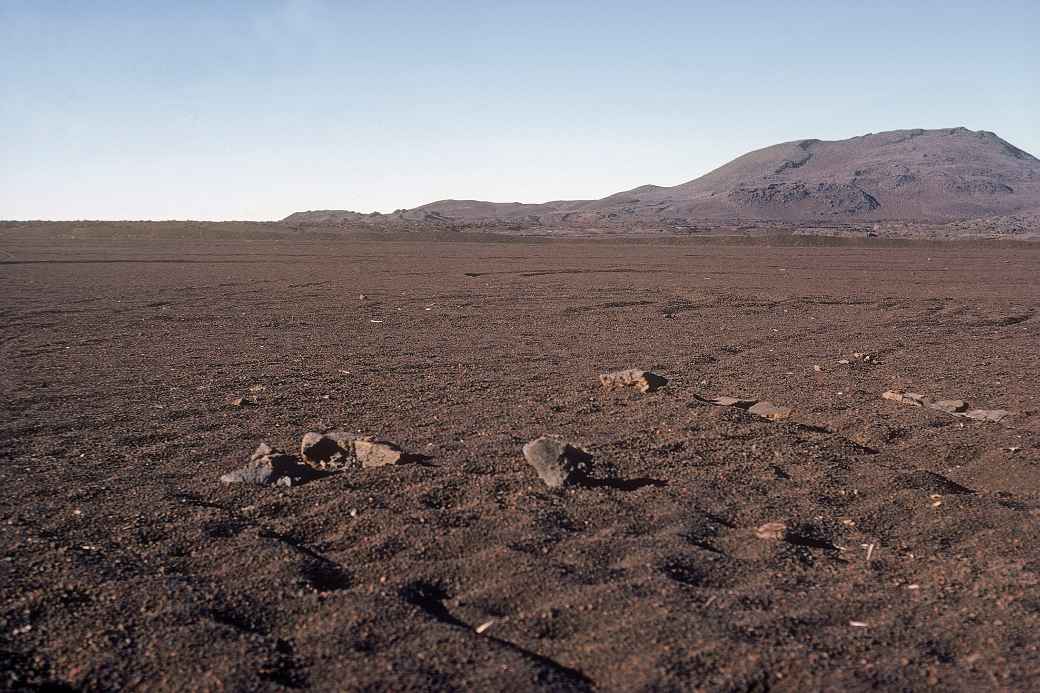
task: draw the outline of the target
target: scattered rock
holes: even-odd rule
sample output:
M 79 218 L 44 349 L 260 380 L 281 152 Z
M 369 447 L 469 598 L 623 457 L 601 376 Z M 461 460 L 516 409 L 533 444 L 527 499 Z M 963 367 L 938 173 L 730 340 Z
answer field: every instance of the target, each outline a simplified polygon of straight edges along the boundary
M 730 406 L 744 409 L 748 409 L 757 403 L 758 399 L 744 399 L 725 396 L 721 396 L 713 399 L 701 399 L 703 401 L 720 406 Z
M 966 411 L 968 407 L 967 403 L 962 400 L 943 400 L 933 403 L 931 408 L 947 412 L 952 414 Z
M 638 369 L 627 370 L 603 374 L 599 376 L 602 387 L 609 389 L 614 389 L 626 387 L 634 387 L 644 393 L 651 392 L 667 384 L 668 380 L 662 376 L 651 372 Z
M 748 412 L 773 421 L 777 421 L 788 418 L 792 414 L 792 409 L 788 407 L 779 407 L 767 401 L 761 401 L 748 408 Z
M 398 464 L 404 461 L 405 456 L 402 450 L 394 444 L 371 437 L 362 437 L 353 442 L 354 455 L 360 462 L 363 467 L 367 468 Z
M 269 485 L 284 477 L 289 477 L 297 470 L 298 466 L 296 459 L 279 450 L 275 450 L 265 443 L 261 443 L 251 456 L 250 461 L 241 468 L 221 476 L 220 481 L 227 484 L 234 483 L 248 483 L 262 485 Z
M 407 456 L 396 444 L 370 436 L 358 437 L 346 432 L 332 431 L 323 434 L 314 432 L 306 433 L 301 442 L 301 456 L 306 460 L 323 468 L 342 468 L 356 462 L 366 468 L 403 463 Z
M 896 391 L 890 390 L 881 394 L 882 398 L 893 401 L 913 406 L 923 406 L 926 400 L 924 396 L 917 393 Z
M 230 401 L 230 405 L 237 408 L 245 407 L 250 406 L 255 406 L 257 403 L 255 399 L 250 397 L 240 397 Z
M 333 431 L 326 433 L 308 432 L 302 437 L 300 455 L 306 461 L 323 467 L 330 466 L 344 466 L 354 458 L 353 435 L 338 431 Z
M 821 372 L 822 372 L 822 368 L 818 365 L 813 365 L 813 370 L 818 373 Z
M 792 409 L 787 407 L 781 407 L 767 401 L 762 401 L 755 399 L 747 399 L 723 396 L 712 398 L 704 398 L 694 395 L 697 400 L 714 405 L 726 407 L 734 407 L 743 409 L 755 415 L 774 421 L 788 418 L 792 413 Z
M 784 540 L 787 529 L 786 524 L 782 522 L 769 522 L 758 527 L 755 531 L 755 535 L 759 538 L 765 540 Z
M 978 420 L 998 422 L 1012 413 L 1005 410 L 968 409 L 968 404 L 962 400 L 946 400 L 934 401 L 921 394 L 889 390 L 881 394 L 882 398 L 893 401 L 914 406 L 919 406 L 946 413 L 955 416 Z
M 581 481 L 588 473 L 591 466 L 591 456 L 586 452 L 568 443 L 558 436 L 543 436 L 527 443 L 523 448 L 523 453 L 526 460 L 536 471 L 541 479 L 551 488 L 558 488 Z
M 998 422 L 1012 413 L 1005 410 L 989 410 L 975 409 L 964 412 L 960 415 L 971 419 Z

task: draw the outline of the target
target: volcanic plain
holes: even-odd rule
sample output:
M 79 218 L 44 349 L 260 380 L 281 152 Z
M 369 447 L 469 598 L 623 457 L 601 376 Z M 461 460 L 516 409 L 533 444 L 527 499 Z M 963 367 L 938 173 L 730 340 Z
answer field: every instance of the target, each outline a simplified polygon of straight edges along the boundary
M 0 261 L 0 688 L 20 690 L 861 690 L 1028 690 L 1040 683 L 1040 358 L 1040 247 L 1028 244 L 706 239 L 563 241 L 530 238 L 137 240 L 61 239 L 28 233 L 3 237 Z M 379 436 L 409 452 L 406 464 L 337 470 L 288 487 L 220 483 L 263 442 L 296 455 L 303 434 L 330 430 Z M 544 434 L 557 434 L 591 455 L 589 478 L 561 490 L 549 489 L 522 457 L 523 444 Z M 999 421 L 982 421 L 882 398 L 889 389 L 1011 412 Z M 669 379 L 653 392 L 602 389 L 600 373 L 643 368 Z M 776 421 L 706 401 L 722 396 L 767 400 L 792 412 Z

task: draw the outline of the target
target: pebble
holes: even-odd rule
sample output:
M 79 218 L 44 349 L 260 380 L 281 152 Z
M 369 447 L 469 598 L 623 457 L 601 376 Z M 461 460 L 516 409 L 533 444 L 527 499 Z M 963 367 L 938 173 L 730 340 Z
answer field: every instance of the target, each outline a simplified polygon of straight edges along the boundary
M 792 412 L 791 408 L 777 406 L 767 401 L 761 401 L 748 408 L 748 412 L 772 421 L 778 421 L 788 418 Z

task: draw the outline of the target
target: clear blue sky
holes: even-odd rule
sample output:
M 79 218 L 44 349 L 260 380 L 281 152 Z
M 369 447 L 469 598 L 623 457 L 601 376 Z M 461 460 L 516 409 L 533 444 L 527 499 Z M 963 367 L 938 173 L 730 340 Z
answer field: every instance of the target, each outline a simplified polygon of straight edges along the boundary
M 837 139 L 896 128 L 960 126 L 993 131 L 1020 147 L 1040 156 L 1040 1 L 827 2 L 493 2 L 365 2 L 306 0 L 197 2 L 0 0 L 0 219 L 144 218 L 273 219 L 301 209 L 336 208 L 388 211 L 449 197 L 531 202 L 600 196 L 646 183 L 673 185 L 695 177 L 750 149 L 799 138 Z

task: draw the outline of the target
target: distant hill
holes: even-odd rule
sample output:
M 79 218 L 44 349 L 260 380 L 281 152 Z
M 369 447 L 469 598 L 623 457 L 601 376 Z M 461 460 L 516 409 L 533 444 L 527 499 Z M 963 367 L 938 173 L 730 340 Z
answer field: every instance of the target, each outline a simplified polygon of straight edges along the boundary
M 1024 214 L 1031 216 L 1040 208 L 1040 160 L 988 131 L 972 131 L 962 127 L 942 130 L 903 130 L 865 135 L 841 141 L 797 140 L 750 152 L 699 178 L 671 187 L 645 185 L 597 200 L 559 201 L 540 204 L 498 203 L 467 200 L 444 200 L 388 215 L 368 215 L 334 210 L 295 213 L 284 220 L 288 223 L 321 223 L 355 221 L 470 223 L 497 221 L 560 225 L 647 223 L 680 224 L 701 221 L 746 220 L 795 222 L 901 220 L 933 223 Z

